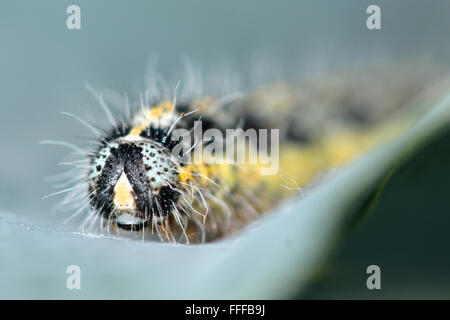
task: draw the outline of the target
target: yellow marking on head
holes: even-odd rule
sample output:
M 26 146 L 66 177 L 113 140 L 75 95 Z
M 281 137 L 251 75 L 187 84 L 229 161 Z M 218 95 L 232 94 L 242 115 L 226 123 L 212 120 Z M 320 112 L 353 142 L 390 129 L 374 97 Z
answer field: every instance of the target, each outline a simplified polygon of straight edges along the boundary
M 173 109 L 173 105 L 172 101 L 167 101 L 169 100 L 165 101 L 164 101 L 157 106 L 162 109 L 164 111 L 172 111 Z
M 145 116 L 146 120 L 151 121 L 159 118 L 163 113 L 168 111 L 172 111 L 173 107 L 173 103 L 169 101 L 165 101 L 158 105 L 145 112 Z
M 120 209 L 131 210 L 135 210 L 136 206 L 135 195 L 132 187 L 125 173 L 122 173 L 114 188 L 114 196 L 113 201 L 116 208 Z
M 179 173 L 179 181 L 186 183 L 187 183 L 188 180 L 192 180 L 192 170 L 190 168 L 186 167 L 184 167 Z
M 140 136 L 140 135 L 145 128 L 146 126 L 143 124 L 136 126 L 132 128 L 128 135 L 131 136 Z
M 136 118 L 138 119 L 136 124 L 141 125 L 148 126 L 150 123 L 158 121 L 158 119 L 163 118 L 170 118 L 173 108 L 173 103 L 170 101 L 165 101 L 157 105 L 152 107 L 148 109 L 146 109 L 140 112 L 139 116 Z
M 148 118 L 151 120 L 156 119 L 160 117 L 164 110 L 159 106 L 155 106 L 157 107 L 154 107 L 148 111 Z

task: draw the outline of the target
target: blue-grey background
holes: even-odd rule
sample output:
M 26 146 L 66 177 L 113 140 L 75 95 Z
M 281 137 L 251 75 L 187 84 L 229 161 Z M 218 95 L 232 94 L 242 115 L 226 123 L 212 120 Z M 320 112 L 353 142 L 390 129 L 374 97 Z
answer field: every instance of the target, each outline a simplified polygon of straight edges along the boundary
M 322 1 L 239 1 L 235 0 L 221 1 L 192 0 L 186 1 L 48 1 L 20 1 L 4 0 L 0 5 L 0 134 L 1 155 L 0 178 L 0 211 L 13 219 L 45 225 L 61 221 L 49 210 L 56 200 L 41 200 L 42 196 L 53 191 L 43 177 L 62 171 L 54 165 L 67 151 L 60 148 L 38 145 L 38 140 L 51 139 L 75 140 L 86 136 L 85 128 L 58 112 L 67 111 L 82 115 L 88 110 L 99 109 L 95 101 L 84 88 L 83 81 L 106 86 L 122 93 L 142 85 L 148 57 L 155 54 L 159 56 L 159 71 L 169 74 L 180 67 L 180 55 L 186 55 L 198 64 L 210 67 L 223 62 L 236 68 L 249 86 L 259 84 L 250 75 L 254 62 L 265 56 L 275 71 L 268 78 L 303 76 L 312 70 L 331 68 L 343 64 L 380 59 L 402 59 L 412 56 L 423 56 L 444 65 L 449 63 L 450 1 Z M 388 198 L 382 198 L 378 213 L 350 238 L 330 269 L 310 291 L 309 296 L 314 298 L 379 297 L 450 297 L 449 263 L 446 229 L 437 231 L 434 227 L 448 226 L 449 205 L 435 190 L 443 192 L 450 169 L 442 167 L 444 156 L 450 152 L 443 141 L 440 145 L 442 150 L 441 168 L 429 159 L 422 163 L 429 170 L 421 174 L 422 180 L 408 180 L 396 187 L 394 178 Z M 364 285 L 365 267 L 369 264 L 380 264 L 389 275 L 378 293 L 368 292 Z M 365 27 L 366 9 L 370 3 L 381 6 L 382 30 L 370 31 Z M 81 8 L 82 30 L 66 29 L 66 7 L 75 3 Z M 432 212 L 442 216 L 421 221 Z M 438 185 L 437 190 L 423 187 L 426 183 Z M 386 229 L 396 236 L 384 237 Z M 402 206 L 394 205 L 400 197 Z

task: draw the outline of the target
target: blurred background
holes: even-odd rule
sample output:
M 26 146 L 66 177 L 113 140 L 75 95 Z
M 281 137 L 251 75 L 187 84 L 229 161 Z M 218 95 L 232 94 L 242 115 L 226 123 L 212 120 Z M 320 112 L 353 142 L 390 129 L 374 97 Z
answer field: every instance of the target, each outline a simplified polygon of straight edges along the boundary
M 60 114 L 63 110 L 82 116 L 98 108 L 97 103 L 85 89 L 83 82 L 109 87 L 121 93 L 143 87 L 148 58 L 156 54 L 159 58 L 158 70 L 163 74 L 170 74 L 181 68 L 181 56 L 187 56 L 197 65 L 214 70 L 233 70 L 240 75 L 238 87 L 249 89 L 272 81 L 305 77 L 312 72 L 322 72 L 342 66 L 384 60 L 400 61 L 418 57 L 446 68 L 450 62 L 450 43 L 448 39 L 450 28 L 450 2 L 445 0 L 425 1 L 365 1 L 357 0 L 333 1 L 329 0 L 291 1 L 232 0 L 224 1 L 112 1 L 108 0 L 84 1 L 19 1 L 5 0 L 0 4 L 0 70 L 1 114 L 0 119 L 2 155 L 0 170 L 0 213 L 6 219 L 42 225 L 55 225 L 61 221 L 50 209 L 59 199 L 40 200 L 42 196 L 54 191 L 43 177 L 64 171 L 55 164 L 68 152 L 62 148 L 38 145 L 41 139 L 57 139 L 75 141 L 88 135 L 80 124 Z M 376 210 L 339 248 L 306 293 L 298 297 L 317 298 L 450 298 L 450 262 L 448 233 L 450 205 L 446 196 L 450 172 L 450 133 L 421 152 L 394 175 L 386 187 Z M 368 291 L 365 285 L 366 266 L 376 264 L 382 268 L 382 291 Z M 66 9 L 71 3 L 81 7 L 81 30 L 67 30 L 66 25 Z M 367 30 L 366 25 L 366 9 L 371 3 L 381 7 L 381 30 Z

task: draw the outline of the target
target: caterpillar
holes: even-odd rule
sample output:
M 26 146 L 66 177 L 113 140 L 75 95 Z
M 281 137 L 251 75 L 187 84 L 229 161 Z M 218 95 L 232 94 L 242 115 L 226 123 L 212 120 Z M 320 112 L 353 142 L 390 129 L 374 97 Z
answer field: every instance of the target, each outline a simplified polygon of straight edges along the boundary
M 323 174 L 348 162 L 358 155 L 391 138 L 403 130 L 404 124 L 385 126 L 381 124 L 390 110 L 398 108 L 403 98 L 418 86 L 405 81 L 402 96 L 390 91 L 388 103 L 373 108 L 373 99 L 360 94 L 357 99 L 364 98 L 356 108 L 352 98 L 361 76 L 354 75 L 339 81 L 341 91 L 336 92 L 329 77 L 314 87 L 280 83 L 243 95 L 216 97 L 208 95 L 177 101 L 175 88 L 173 99 L 140 99 L 140 103 L 133 108 L 126 99 L 124 114 L 119 117 L 114 114 L 100 95 L 95 93 L 98 101 L 111 125 L 110 130 L 103 130 L 72 114 L 66 113 L 78 120 L 95 133 L 94 148 L 87 151 L 69 143 L 53 141 L 46 142 L 70 146 L 82 159 L 67 163 L 76 167 L 63 176 L 70 179 L 61 185 L 75 185 L 54 194 L 69 193 L 59 206 L 68 209 L 76 209 L 69 219 L 87 211 L 81 226 L 82 232 L 98 232 L 120 237 L 188 244 L 210 242 L 233 234 L 290 196 L 299 196 L 304 188 L 313 185 Z M 276 159 L 276 170 L 267 173 L 267 156 Z M 372 83 L 379 83 L 379 78 L 371 78 Z M 260 159 L 262 147 L 266 159 Z M 225 134 L 234 128 L 232 136 Z M 367 88 L 359 86 L 366 94 Z
M 197 151 L 196 147 L 205 144 L 210 146 L 213 141 L 205 141 L 203 136 L 210 129 L 224 131 L 222 124 L 209 115 L 215 102 L 211 99 L 204 99 L 200 101 L 176 104 L 170 101 L 163 101 L 150 106 L 144 106 L 119 127 L 115 127 L 111 132 L 102 138 L 99 147 L 89 158 L 88 186 L 90 207 L 107 222 L 108 233 L 113 229 L 116 234 L 122 230 L 139 231 L 142 236 L 154 234 L 163 241 L 192 243 L 210 241 L 230 233 L 244 224 L 256 219 L 275 199 L 276 193 L 269 191 L 272 176 L 263 177 L 258 170 L 262 169 L 260 164 L 249 165 L 244 162 L 238 165 L 232 161 L 213 161 L 216 159 L 204 159 L 204 154 L 199 154 L 202 159 L 186 160 Z M 194 131 L 201 125 L 200 136 L 189 137 L 189 144 L 177 152 L 173 152 L 180 144 L 172 138 L 177 130 L 184 129 L 188 132 Z M 242 152 L 245 141 L 237 140 L 236 152 Z M 230 144 L 219 140 L 222 148 L 231 149 Z M 198 111 L 202 112 L 194 122 L 192 116 Z

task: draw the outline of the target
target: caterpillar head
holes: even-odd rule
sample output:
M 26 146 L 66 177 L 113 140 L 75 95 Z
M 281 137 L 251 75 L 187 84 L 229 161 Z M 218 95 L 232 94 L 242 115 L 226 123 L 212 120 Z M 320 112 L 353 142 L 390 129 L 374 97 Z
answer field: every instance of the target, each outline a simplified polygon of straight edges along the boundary
M 121 228 L 138 229 L 147 224 L 150 220 L 161 221 L 170 214 L 178 200 L 179 194 L 174 190 L 178 183 L 178 162 L 171 156 L 170 143 L 162 143 L 142 133 L 138 135 L 128 134 L 105 142 L 91 160 L 91 169 L 88 177 L 88 181 L 91 206 L 110 222 L 114 222 Z M 153 129 L 152 132 L 156 132 L 160 129 Z

